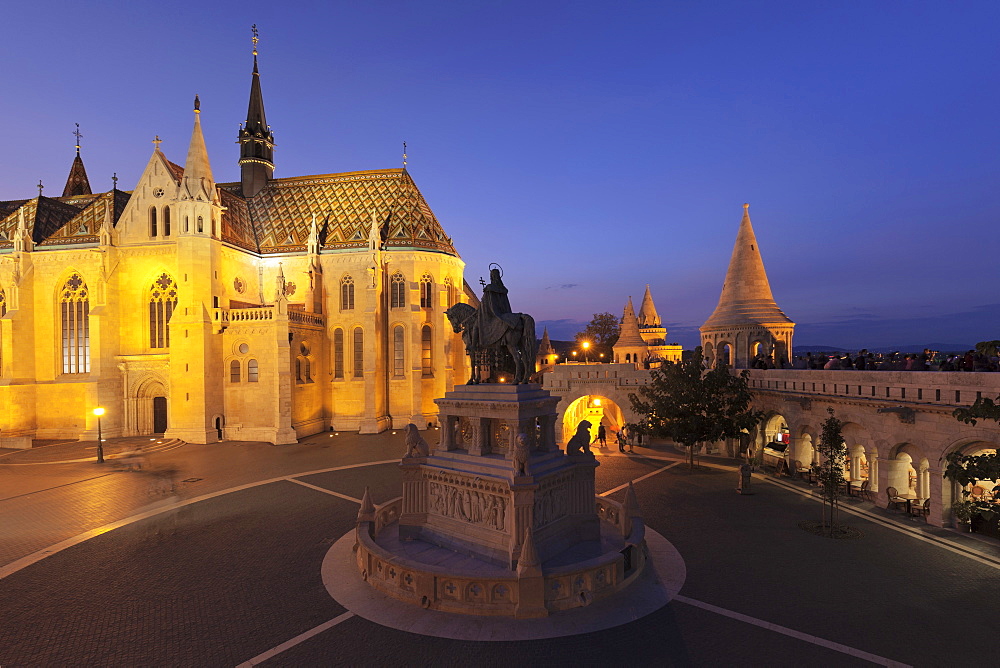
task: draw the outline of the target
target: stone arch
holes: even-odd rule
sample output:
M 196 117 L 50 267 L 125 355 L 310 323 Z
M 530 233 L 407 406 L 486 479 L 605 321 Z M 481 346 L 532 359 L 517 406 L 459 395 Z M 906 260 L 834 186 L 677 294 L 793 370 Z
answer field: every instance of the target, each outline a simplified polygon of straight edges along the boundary
M 717 345 L 717 364 L 724 364 L 732 367 L 735 356 L 734 346 L 725 340 L 721 340 Z
M 572 401 L 563 412 L 562 425 L 563 444 L 567 442 L 574 435 L 581 420 L 586 420 L 591 423 L 591 443 L 596 439 L 599 425 L 604 423 L 609 444 L 614 442 L 614 436 L 627 421 L 621 408 L 614 400 L 603 395 L 591 395 L 587 394 L 579 397 Z
M 706 363 L 709 367 L 713 366 L 714 364 L 715 347 L 712 341 L 708 340 L 703 343 L 703 356 Z
M 842 433 L 847 449 L 845 465 L 845 477 L 848 481 L 855 482 L 866 480 L 871 480 L 870 484 L 875 484 L 872 479 L 871 460 L 869 456 L 870 448 L 874 447 L 869 433 L 860 423 L 845 421 L 842 429 Z
M 996 433 L 992 432 L 978 436 L 967 436 L 952 442 L 942 452 L 938 465 L 941 471 L 940 478 L 941 488 L 940 493 L 943 519 L 947 519 L 947 514 L 953 502 L 962 500 L 967 497 L 962 491 L 971 492 L 977 486 L 982 487 L 987 498 L 993 495 L 993 491 L 1000 483 L 995 484 L 991 481 L 983 481 L 966 486 L 964 490 L 955 482 L 944 478 L 943 474 L 946 466 L 946 456 L 954 452 L 969 455 L 984 454 L 991 451 L 1000 453 L 1000 438 L 996 438 Z M 990 440 L 991 435 L 996 440 Z
M 162 398 L 165 404 L 162 410 L 166 410 L 169 417 L 169 386 L 164 376 L 156 372 L 152 372 L 141 375 L 133 384 L 132 389 L 126 398 L 125 425 L 124 434 L 143 435 L 157 433 L 154 429 L 156 420 L 154 409 L 159 410 L 157 398 Z M 169 421 L 166 426 L 169 427 Z
M 814 445 L 812 434 L 803 427 L 798 436 L 793 442 L 793 461 L 798 461 L 804 466 L 810 466 L 818 462 L 818 453 Z

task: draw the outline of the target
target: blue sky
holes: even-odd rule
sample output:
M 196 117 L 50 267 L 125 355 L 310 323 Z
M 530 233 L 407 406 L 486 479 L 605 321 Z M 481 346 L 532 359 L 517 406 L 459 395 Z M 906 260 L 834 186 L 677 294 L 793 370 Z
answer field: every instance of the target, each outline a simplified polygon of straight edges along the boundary
M 467 263 L 467 281 L 476 286 L 492 261 L 503 265 L 513 307 L 549 324 L 553 338 L 568 338 L 597 311 L 620 313 L 628 295 L 638 300 L 648 282 L 671 339 L 690 346 L 717 302 L 743 207 L 748 202 L 776 300 L 798 326 L 795 343 L 863 347 L 1000 339 L 996 259 L 1000 146 L 996 117 L 1000 107 L 999 4 L 995 2 L 471 2 L 136 2 L 124 3 L 23 2 L 5 9 L 6 37 L 0 44 L 5 101 L 0 107 L 5 149 L 0 160 L 0 199 L 31 197 L 40 178 L 50 194 L 61 192 L 73 153 L 73 122 L 82 124 L 84 157 L 93 187 L 109 188 L 112 171 L 131 189 L 160 134 L 167 157 L 182 163 L 190 134 L 192 95 L 201 95 L 206 138 L 217 180 L 237 179 L 237 125 L 245 117 L 250 65 L 249 24 L 256 22 L 261 32 L 260 65 L 268 119 L 276 135 L 276 176 L 287 176 L 399 166 L 401 141 L 408 141 L 410 172 Z

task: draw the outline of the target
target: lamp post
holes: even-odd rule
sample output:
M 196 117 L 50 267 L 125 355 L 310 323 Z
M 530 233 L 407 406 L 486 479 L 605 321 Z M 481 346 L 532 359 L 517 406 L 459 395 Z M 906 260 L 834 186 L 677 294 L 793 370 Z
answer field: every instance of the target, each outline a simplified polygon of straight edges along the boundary
M 589 358 L 588 353 L 590 345 L 591 345 L 589 341 L 583 341 L 582 346 L 584 350 L 585 356 L 585 363 L 589 363 Z
M 577 351 L 572 351 L 573 362 L 576 363 Z
M 97 418 L 98 433 L 97 454 L 97 463 L 104 463 L 104 457 L 102 440 L 101 416 L 105 413 L 105 409 L 101 407 L 93 408 L 93 413 Z

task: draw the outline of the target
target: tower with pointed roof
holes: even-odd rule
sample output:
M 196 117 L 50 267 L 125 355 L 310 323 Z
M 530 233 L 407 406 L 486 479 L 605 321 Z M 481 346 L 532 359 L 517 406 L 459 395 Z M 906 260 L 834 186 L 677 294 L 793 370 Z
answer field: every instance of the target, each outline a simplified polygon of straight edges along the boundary
M 616 362 L 623 363 L 645 364 L 648 360 L 648 347 L 640 332 L 639 321 L 634 311 L 631 295 L 624 308 L 620 326 L 619 336 L 613 348 L 613 357 Z
M 641 335 L 644 341 L 651 346 L 661 346 L 665 344 L 667 332 L 666 328 L 662 326 L 661 320 L 656 310 L 651 294 L 649 285 L 647 284 L 638 316 L 638 324 Z
M 703 349 L 709 363 L 725 363 L 737 368 L 749 368 L 759 356 L 779 365 L 788 361 L 792 350 L 792 338 L 795 324 L 783 313 L 774 300 L 749 215 L 749 204 L 744 204 L 744 211 L 719 301 L 714 311 L 700 329 Z
M 631 297 L 629 297 L 622 316 L 619 337 L 613 348 L 613 355 L 615 363 L 628 363 L 650 368 L 656 368 L 666 361 L 680 361 L 683 347 L 677 344 L 666 344 L 666 330 L 662 325 L 651 296 L 649 286 L 647 285 L 638 317 L 635 313 Z
M 555 365 L 558 359 L 558 355 L 552 345 L 546 327 L 543 331 L 543 336 L 539 345 L 537 353 L 536 365 L 540 370 Z
M 243 197 L 250 198 L 259 193 L 273 176 L 274 166 L 273 156 L 274 138 L 266 119 L 257 60 L 257 34 L 255 26 L 253 40 L 253 67 L 249 102 L 246 122 L 241 125 L 238 136 L 240 147 L 241 189 Z

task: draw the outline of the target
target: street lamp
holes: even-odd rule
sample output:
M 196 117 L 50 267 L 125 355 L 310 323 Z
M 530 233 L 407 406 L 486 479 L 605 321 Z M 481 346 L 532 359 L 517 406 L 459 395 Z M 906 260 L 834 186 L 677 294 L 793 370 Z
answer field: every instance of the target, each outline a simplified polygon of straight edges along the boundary
M 104 457 L 102 441 L 101 416 L 105 413 L 105 409 L 101 407 L 93 408 L 93 413 L 97 418 L 98 433 L 97 454 L 97 463 L 104 463 Z
M 590 345 L 591 345 L 589 341 L 583 341 L 582 344 L 585 354 L 585 363 L 589 364 L 589 360 L 588 353 Z
M 577 351 L 572 351 L 573 360 L 574 364 L 576 361 Z

